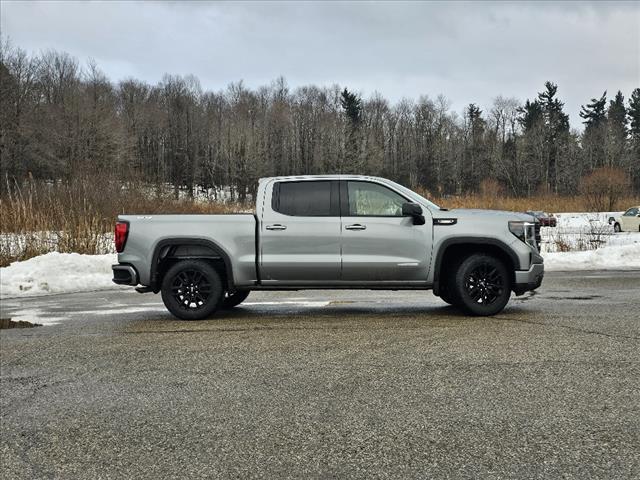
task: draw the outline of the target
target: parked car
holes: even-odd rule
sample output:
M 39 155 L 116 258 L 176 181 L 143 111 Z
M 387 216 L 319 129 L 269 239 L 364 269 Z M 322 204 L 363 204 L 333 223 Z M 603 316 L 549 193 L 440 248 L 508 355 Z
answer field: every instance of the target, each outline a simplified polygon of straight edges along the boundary
M 551 214 L 549 214 L 543 211 L 526 211 L 525 213 L 535 217 L 539 221 L 541 226 L 546 227 L 557 227 L 557 218 Z
M 635 232 L 640 231 L 640 206 L 630 208 L 621 215 L 613 220 L 614 232 Z
M 530 216 L 511 212 L 443 209 L 416 193 L 390 180 L 368 176 L 335 175 L 261 178 L 257 189 L 255 214 L 207 215 L 119 215 L 115 230 L 115 240 L 119 263 L 113 266 L 113 281 L 118 284 L 139 285 L 138 292 L 160 292 L 167 310 L 182 319 L 193 320 L 207 318 L 220 308 L 231 308 L 241 303 L 254 290 L 353 289 L 431 289 L 447 303 L 457 306 L 472 315 L 492 315 L 502 311 L 513 292 L 517 295 L 540 287 L 544 273 L 543 260 L 539 253 L 535 226 Z

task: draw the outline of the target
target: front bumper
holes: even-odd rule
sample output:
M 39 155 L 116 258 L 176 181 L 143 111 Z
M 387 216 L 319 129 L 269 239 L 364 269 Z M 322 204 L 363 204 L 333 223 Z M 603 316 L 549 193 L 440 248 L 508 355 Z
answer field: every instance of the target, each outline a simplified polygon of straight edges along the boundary
M 515 283 L 512 290 L 518 295 L 521 295 L 526 292 L 537 289 L 541 284 L 544 277 L 544 263 L 532 263 L 529 270 L 515 271 Z
M 122 285 L 138 285 L 139 281 L 138 278 L 138 274 L 136 270 L 133 266 L 124 264 L 115 264 L 117 265 L 112 265 L 113 277 L 112 281 L 117 284 Z

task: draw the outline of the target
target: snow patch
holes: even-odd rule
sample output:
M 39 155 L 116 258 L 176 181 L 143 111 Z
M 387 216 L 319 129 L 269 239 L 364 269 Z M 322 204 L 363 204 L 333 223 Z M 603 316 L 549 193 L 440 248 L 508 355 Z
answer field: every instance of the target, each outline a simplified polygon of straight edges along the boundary
M 41 309 L 24 309 L 13 312 L 10 316 L 11 320 L 18 322 L 20 321 L 24 321 L 44 326 L 49 325 L 55 325 L 66 319 L 63 317 L 59 317 L 51 316 L 45 311 Z
M 323 307 L 329 305 L 331 301 L 265 301 L 263 302 L 243 302 L 241 306 L 275 306 L 286 305 L 308 307 Z
M 117 263 L 116 254 L 94 255 L 86 255 L 74 253 L 65 253 L 51 252 L 25 261 L 12 263 L 8 267 L 0 268 L 0 298 L 74 292 L 117 288 L 112 281 L 112 274 L 111 265 Z
M 640 269 L 640 243 L 626 245 L 606 246 L 595 250 L 564 252 L 543 253 L 546 271 L 602 270 L 633 270 Z

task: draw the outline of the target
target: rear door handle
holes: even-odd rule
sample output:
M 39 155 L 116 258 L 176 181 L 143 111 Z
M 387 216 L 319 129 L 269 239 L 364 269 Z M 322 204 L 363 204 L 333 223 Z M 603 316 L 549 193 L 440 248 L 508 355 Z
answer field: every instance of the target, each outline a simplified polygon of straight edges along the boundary
M 286 230 L 287 227 L 284 225 L 278 224 L 275 224 L 271 225 L 267 225 L 266 228 L 268 230 L 275 230 L 277 231 Z
M 348 230 L 365 230 L 366 228 L 366 226 L 365 225 L 357 224 L 352 224 L 354 225 L 349 225 L 345 226 L 345 229 Z

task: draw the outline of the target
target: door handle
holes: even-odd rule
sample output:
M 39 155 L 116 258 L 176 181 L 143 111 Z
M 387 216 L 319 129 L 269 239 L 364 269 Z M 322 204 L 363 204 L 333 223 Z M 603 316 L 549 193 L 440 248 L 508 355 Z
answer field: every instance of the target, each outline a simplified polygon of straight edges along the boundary
M 366 226 L 365 225 L 357 224 L 352 224 L 354 225 L 349 225 L 345 226 L 345 229 L 348 230 L 365 230 L 366 228 Z
M 287 227 L 284 225 L 278 224 L 275 224 L 271 225 L 267 225 L 265 228 L 268 230 L 273 230 L 277 231 L 286 230 Z

